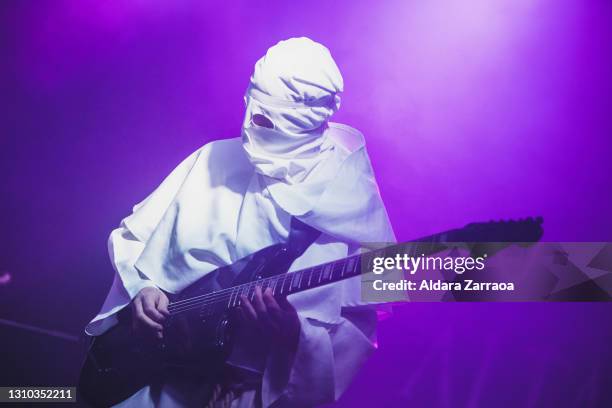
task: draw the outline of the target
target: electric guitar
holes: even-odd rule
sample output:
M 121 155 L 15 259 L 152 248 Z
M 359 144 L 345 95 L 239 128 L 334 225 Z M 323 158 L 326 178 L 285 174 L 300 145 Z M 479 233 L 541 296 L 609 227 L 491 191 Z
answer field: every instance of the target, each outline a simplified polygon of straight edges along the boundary
M 254 287 L 271 288 L 275 297 L 285 296 L 360 275 L 374 256 L 383 256 L 388 253 L 434 254 L 449 247 L 448 243 L 498 242 L 502 244 L 537 242 L 542 234 L 542 218 L 528 218 L 524 220 L 468 224 L 464 227 L 402 244 L 398 244 L 293 272 L 287 272 L 294 258 L 288 255 L 285 244 L 277 244 L 258 251 L 230 265 L 217 269 L 176 294 L 167 294 L 170 302 L 162 340 L 136 336 L 132 331 L 130 307 L 118 312 L 118 323 L 101 335 L 92 338 L 79 380 L 78 389 L 81 398 L 93 406 L 111 406 L 124 400 L 146 385 L 154 383 L 175 372 L 186 372 L 214 382 L 231 350 L 233 334 L 233 313 L 240 304 L 241 294 L 253 299 Z M 478 247 L 466 244 L 474 252 Z

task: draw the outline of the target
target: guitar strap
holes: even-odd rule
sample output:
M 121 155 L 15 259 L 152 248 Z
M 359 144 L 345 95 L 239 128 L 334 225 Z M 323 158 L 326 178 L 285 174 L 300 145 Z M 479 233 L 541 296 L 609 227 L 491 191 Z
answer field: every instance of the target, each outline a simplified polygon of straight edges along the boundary
M 221 269 L 211 272 L 211 282 L 215 286 L 209 289 L 213 290 L 226 289 L 238 283 L 245 283 L 259 278 L 264 278 L 287 272 L 294 261 L 302 255 L 307 249 L 321 234 L 321 232 L 292 216 L 291 220 L 289 236 L 286 242 L 276 244 L 262 249 L 235 263 L 227 269 L 220 273 Z
M 291 217 L 290 230 L 287 242 L 264 249 L 261 253 L 261 257 L 258 261 L 259 265 L 271 265 L 274 267 L 262 268 L 258 268 L 262 277 L 268 277 L 287 272 L 294 261 L 301 256 L 314 241 L 321 235 L 320 231 L 299 220 L 297 217 Z
M 292 262 L 303 254 L 306 250 L 321 234 L 321 232 L 313 227 L 305 223 L 293 216 L 291 219 L 290 231 L 286 245 L 288 256 L 292 257 Z

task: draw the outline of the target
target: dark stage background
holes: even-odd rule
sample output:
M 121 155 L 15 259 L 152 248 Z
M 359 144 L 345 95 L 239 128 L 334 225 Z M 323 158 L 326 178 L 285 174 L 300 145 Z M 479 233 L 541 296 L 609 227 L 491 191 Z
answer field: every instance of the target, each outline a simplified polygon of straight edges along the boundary
M 3 1 L 0 5 L 1 132 L 0 147 L 0 270 L 10 273 L 12 281 L 0 287 L 0 317 L 76 335 L 97 311 L 113 278 L 105 247 L 109 232 L 144 198 L 181 159 L 209 140 L 239 136 L 243 113 L 243 95 L 254 64 L 270 45 L 292 36 L 306 35 L 329 46 L 345 78 L 343 104 L 335 119 L 363 130 L 383 196 L 399 239 L 408 240 L 480 220 L 542 215 L 545 219 L 545 241 L 612 241 L 611 187 L 612 161 L 612 1 L 525 0 L 322 2 L 78 1 Z M 349 407 L 358 405 L 450 407 L 465 406 L 610 406 L 612 325 L 610 304 L 409 304 L 398 307 L 394 316 L 381 323 L 378 351 L 336 406 Z M 80 344 L 1 325 L 0 330 L 0 385 L 74 385 L 82 350 Z

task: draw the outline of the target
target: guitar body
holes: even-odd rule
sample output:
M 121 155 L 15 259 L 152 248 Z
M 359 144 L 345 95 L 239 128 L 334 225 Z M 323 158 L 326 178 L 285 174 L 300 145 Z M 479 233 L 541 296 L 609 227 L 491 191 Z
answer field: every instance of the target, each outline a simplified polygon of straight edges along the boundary
M 189 376 L 214 381 L 218 375 L 231 351 L 234 317 L 234 309 L 220 302 L 202 305 L 194 304 L 190 299 L 211 295 L 226 288 L 258 280 L 271 275 L 286 272 L 290 264 L 281 245 L 275 245 L 261 250 L 228 266 L 217 269 L 189 286 L 177 295 L 167 294 L 171 305 L 178 305 L 177 310 L 182 309 L 180 313 L 170 315 L 164 325 L 164 340 L 137 335 L 132 328 L 131 310 L 128 306 L 118 314 L 118 323 L 104 333 L 92 339 L 86 359 L 82 368 L 78 386 L 79 395 L 88 403 L 94 406 L 111 406 L 124 400 L 146 385 L 164 382 L 165 377 Z
M 168 294 L 170 316 L 166 319 L 163 340 L 139 337 L 132 331 L 131 312 L 128 307 L 119 313 L 117 325 L 93 339 L 79 379 L 78 390 L 83 400 L 94 406 L 111 406 L 124 400 L 146 385 L 160 383 L 170 376 L 174 378 L 185 376 L 213 381 L 218 380 L 220 371 L 231 351 L 235 308 L 240 305 L 240 295 L 253 297 L 255 286 L 272 289 L 273 296 L 284 296 L 361 275 L 361 254 L 288 273 L 291 264 L 317 236 L 311 233 L 309 239 L 292 240 L 291 234 L 309 234 L 307 226 L 293 222 L 288 243 L 269 246 L 234 263 L 211 272 L 176 295 Z M 496 251 L 514 243 L 537 242 L 542 235 L 541 218 L 530 218 L 520 221 L 473 223 L 461 229 L 451 230 L 405 244 L 394 245 L 364 254 L 365 265 L 374 252 L 379 256 L 398 253 L 430 254 L 446 249 L 446 243 L 464 243 L 473 252 L 482 251 L 481 243 L 494 242 Z M 293 247 L 290 242 L 301 242 L 301 246 Z

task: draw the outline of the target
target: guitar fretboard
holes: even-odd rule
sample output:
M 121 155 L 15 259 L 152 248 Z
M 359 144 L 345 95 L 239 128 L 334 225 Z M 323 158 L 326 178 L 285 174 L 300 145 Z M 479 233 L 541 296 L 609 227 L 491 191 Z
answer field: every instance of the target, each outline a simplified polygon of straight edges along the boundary
M 402 244 L 393 245 L 334 261 L 307 268 L 297 271 L 284 273 L 246 283 L 218 291 L 184 300 L 171 304 L 170 309 L 171 315 L 199 308 L 213 307 L 217 308 L 221 305 L 229 309 L 240 305 L 242 295 L 251 300 L 255 298 L 255 288 L 259 287 L 264 291 L 271 288 L 273 296 L 284 296 L 329 284 L 360 275 L 371 270 L 373 258 L 392 256 L 398 253 L 417 254 L 430 254 L 445 248 L 444 241 L 447 234 L 438 234 L 421 240 Z
M 283 273 L 210 293 L 170 303 L 169 308 L 171 314 L 178 314 L 189 310 L 216 307 L 232 308 L 240 305 L 242 295 L 253 301 L 256 287 L 261 287 L 263 292 L 270 287 L 274 296 L 284 296 L 347 279 L 372 270 L 373 258 L 394 256 L 398 254 L 408 254 L 412 256 L 429 255 L 448 248 L 448 243 L 487 242 L 537 242 L 542 234 L 542 218 L 516 220 L 469 224 L 463 228 L 452 230 L 406 243 L 393 245 L 293 272 Z

